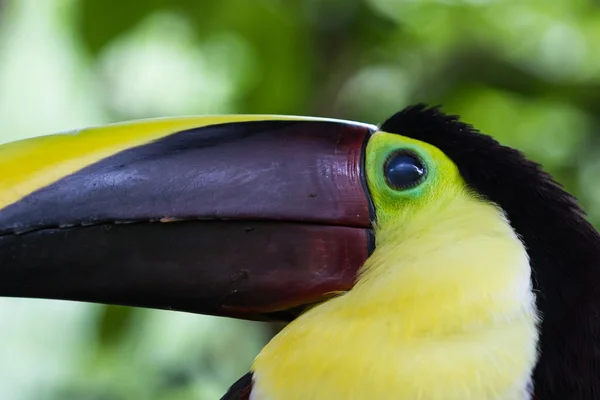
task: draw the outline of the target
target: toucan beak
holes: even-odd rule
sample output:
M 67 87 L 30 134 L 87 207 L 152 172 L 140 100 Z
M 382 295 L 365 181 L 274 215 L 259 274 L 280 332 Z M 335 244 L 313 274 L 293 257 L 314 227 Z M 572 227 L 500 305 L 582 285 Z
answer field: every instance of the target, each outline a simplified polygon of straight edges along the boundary
M 189 122 L 183 130 L 153 132 L 156 121 L 104 127 L 91 132 L 42 138 L 0 147 L 0 296 L 47 298 L 176 310 L 249 319 L 288 318 L 287 312 L 325 299 L 331 293 L 351 289 L 358 270 L 373 250 L 371 202 L 365 181 L 364 160 L 365 146 L 375 127 L 333 120 L 268 118 L 249 121 L 238 118 L 213 124 L 206 118 L 196 125 Z M 98 157 L 98 146 L 111 150 Z

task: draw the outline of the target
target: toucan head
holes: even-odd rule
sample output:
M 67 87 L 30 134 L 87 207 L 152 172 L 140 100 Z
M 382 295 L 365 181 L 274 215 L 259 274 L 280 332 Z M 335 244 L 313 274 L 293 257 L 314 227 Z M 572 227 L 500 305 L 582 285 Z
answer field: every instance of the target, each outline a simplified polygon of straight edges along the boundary
M 247 319 L 292 321 L 258 357 L 253 372 L 263 382 L 253 399 L 280 398 L 273 394 L 312 386 L 326 398 L 360 392 L 357 376 L 371 376 L 368 393 L 378 393 L 377 384 L 402 387 L 411 399 L 419 393 L 445 400 L 425 378 L 434 371 L 442 388 L 464 399 L 525 399 L 532 391 L 538 399 L 592 399 L 600 390 L 600 349 L 595 343 L 600 330 L 600 273 L 600 238 L 572 197 L 536 164 L 441 110 L 419 105 L 402 110 L 380 126 L 330 119 L 271 116 L 223 116 L 136 121 L 10 143 L 0 147 L 0 295 L 71 300 L 175 310 Z M 313 376 L 331 380 L 329 386 L 310 383 Z M 471 380 L 474 386 L 461 397 L 457 393 Z

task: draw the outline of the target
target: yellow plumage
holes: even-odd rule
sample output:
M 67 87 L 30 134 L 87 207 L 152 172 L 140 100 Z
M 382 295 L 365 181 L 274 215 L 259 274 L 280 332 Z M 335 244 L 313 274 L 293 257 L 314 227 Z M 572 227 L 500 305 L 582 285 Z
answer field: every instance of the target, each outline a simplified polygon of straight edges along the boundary
M 530 269 L 526 251 L 501 211 L 491 203 L 480 200 L 467 189 L 455 166 L 438 150 L 428 145 L 395 135 L 379 132 L 370 140 L 368 154 L 378 154 L 377 146 L 405 146 L 418 148 L 422 156 L 430 160 L 431 174 L 437 174 L 418 197 L 407 195 L 405 199 L 389 201 L 371 173 L 369 183 L 378 212 L 377 249 L 363 267 L 359 280 L 352 290 L 313 308 L 291 323 L 264 348 L 253 364 L 255 386 L 252 393 L 252 400 L 388 399 L 401 400 L 523 400 L 528 398 L 527 387 L 537 357 L 538 321 L 530 279 Z M 369 172 L 380 167 L 379 160 L 367 158 Z

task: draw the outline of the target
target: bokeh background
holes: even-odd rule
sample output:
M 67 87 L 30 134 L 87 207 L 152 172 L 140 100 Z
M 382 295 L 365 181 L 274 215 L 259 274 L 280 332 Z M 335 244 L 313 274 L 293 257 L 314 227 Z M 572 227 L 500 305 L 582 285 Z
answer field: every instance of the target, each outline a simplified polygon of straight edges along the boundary
M 583 202 L 595 224 L 600 223 L 600 1 L 587 0 L 137 0 L 0 0 L 0 142 L 129 119 L 186 114 L 259 113 L 301 114 L 335 117 L 378 123 L 412 102 L 440 104 L 506 144 L 519 148 L 541 163 Z M 52 301 L 0 299 L 0 400 L 183 400 L 216 399 L 242 374 L 274 330 L 267 325 L 179 313 Z

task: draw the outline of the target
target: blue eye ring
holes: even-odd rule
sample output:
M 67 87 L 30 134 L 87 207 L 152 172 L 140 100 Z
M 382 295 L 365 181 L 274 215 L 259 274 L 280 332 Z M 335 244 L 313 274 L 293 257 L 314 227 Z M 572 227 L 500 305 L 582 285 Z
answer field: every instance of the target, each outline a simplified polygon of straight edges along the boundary
M 390 154 L 384 163 L 383 170 L 386 181 L 389 187 L 395 190 L 406 190 L 417 186 L 423 182 L 427 175 L 427 170 L 426 165 L 418 155 L 413 151 L 405 149 L 400 149 Z

